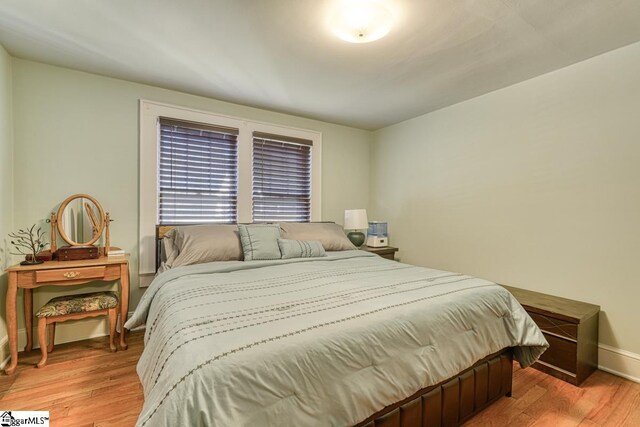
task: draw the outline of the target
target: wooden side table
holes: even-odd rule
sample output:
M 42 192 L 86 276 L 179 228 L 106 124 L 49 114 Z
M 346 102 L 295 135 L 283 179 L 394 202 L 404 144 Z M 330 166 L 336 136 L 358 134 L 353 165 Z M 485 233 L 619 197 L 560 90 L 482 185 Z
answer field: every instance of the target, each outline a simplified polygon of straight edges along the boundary
M 358 249 L 374 253 L 384 258 L 391 260 L 395 260 L 395 254 L 398 250 L 398 248 L 389 246 L 383 247 L 370 247 L 363 245 Z
M 503 285 L 520 303 L 542 331 L 550 346 L 533 366 L 535 368 L 574 385 L 579 385 L 598 367 L 598 352 L 599 306 L 582 302 Z
M 15 371 L 18 361 L 17 309 L 16 304 L 18 287 L 23 289 L 25 322 L 27 341 L 24 351 L 31 351 L 32 347 L 33 297 L 33 289 L 45 286 L 68 286 L 79 285 L 95 281 L 120 281 L 120 346 L 125 351 L 127 347 L 124 325 L 128 312 L 130 279 L 129 278 L 128 256 L 111 259 L 105 256 L 95 259 L 72 261 L 48 261 L 42 264 L 25 266 L 19 265 L 13 266 L 7 269 L 8 277 L 8 285 L 6 298 L 7 326 L 11 360 L 4 372 L 9 375 Z

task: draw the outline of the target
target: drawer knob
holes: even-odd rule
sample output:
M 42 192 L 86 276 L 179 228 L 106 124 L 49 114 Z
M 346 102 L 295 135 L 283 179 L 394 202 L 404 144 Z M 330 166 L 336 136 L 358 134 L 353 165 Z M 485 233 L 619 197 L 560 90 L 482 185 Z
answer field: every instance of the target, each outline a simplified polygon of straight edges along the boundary
M 62 275 L 66 278 L 67 278 L 71 279 L 76 277 L 80 275 L 80 273 L 78 272 L 69 271 L 71 272 L 66 272 Z

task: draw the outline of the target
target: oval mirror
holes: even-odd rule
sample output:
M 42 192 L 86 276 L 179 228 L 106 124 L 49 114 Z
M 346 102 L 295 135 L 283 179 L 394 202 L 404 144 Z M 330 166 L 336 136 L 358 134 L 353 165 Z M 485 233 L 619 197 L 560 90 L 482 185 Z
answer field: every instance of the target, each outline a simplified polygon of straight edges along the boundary
M 105 216 L 103 208 L 97 200 L 91 196 L 84 194 L 75 194 L 63 201 L 57 213 L 57 226 L 58 232 L 63 240 L 72 246 L 78 246 L 93 245 L 100 237 L 105 226 Z

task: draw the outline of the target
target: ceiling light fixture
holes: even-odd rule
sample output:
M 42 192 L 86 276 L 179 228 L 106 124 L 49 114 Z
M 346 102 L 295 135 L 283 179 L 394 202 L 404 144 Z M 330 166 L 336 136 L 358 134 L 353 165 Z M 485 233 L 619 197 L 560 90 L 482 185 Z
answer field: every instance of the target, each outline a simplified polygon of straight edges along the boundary
M 377 0 L 342 0 L 334 11 L 330 20 L 332 30 L 335 35 L 345 41 L 353 43 L 368 43 L 379 39 L 385 36 L 391 29 L 393 21 L 393 17 L 391 11 L 383 4 Z

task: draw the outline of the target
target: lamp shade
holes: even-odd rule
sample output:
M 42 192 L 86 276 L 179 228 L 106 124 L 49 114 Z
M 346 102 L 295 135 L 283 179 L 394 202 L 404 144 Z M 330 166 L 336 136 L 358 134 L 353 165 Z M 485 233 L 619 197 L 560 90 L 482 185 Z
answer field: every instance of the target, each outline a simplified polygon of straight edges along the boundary
M 349 230 L 353 230 L 368 229 L 368 223 L 367 214 L 365 209 L 356 209 L 354 210 L 345 210 L 344 223 L 344 229 Z

